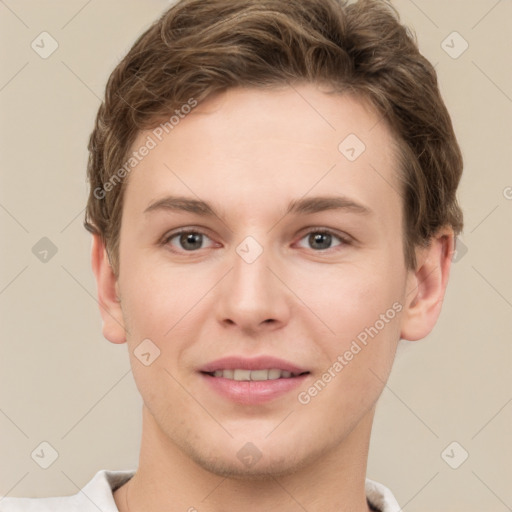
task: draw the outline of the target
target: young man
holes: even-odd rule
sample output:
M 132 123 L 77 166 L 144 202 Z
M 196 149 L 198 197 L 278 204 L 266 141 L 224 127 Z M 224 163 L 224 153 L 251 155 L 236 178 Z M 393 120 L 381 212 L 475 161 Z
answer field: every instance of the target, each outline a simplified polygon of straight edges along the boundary
M 91 185 L 86 225 L 93 234 L 92 264 L 97 283 L 105 338 L 114 343 L 127 343 L 134 377 L 144 403 L 140 462 L 137 471 L 100 471 L 79 494 L 67 498 L 3 499 L 0 510 L 100 510 L 104 512 L 219 511 L 397 511 L 401 509 L 388 488 L 365 478 L 369 443 L 376 404 L 390 372 L 399 339 L 418 340 L 429 334 L 438 317 L 448 279 L 455 235 L 462 229 L 462 215 L 455 196 L 462 169 L 461 154 L 437 86 L 436 75 L 389 4 L 382 0 L 363 0 L 349 4 L 340 0 L 185 0 L 172 7 L 137 42 L 111 75 L 90 142 L 89 178 Z

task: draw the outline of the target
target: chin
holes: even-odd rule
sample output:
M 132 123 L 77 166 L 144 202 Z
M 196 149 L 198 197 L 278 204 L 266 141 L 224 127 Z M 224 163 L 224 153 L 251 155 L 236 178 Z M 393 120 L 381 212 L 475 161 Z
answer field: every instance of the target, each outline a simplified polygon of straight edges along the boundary
M 260 452 L 252 442 L 247 442 L 240 448 L 235 448 L 227 442 L 222 453 L 216 453 L 209 449 L 208 456 L 202 451 L 200 446 L 187 446 L 185 450 L 190 458 L 199 466 L 205 470 L 220 477 L 241 480 L 270 480 L 295 473 L 302 468 L 313 463 L 322 453 L 303 453 L 298 451 L 298 446 L 293 447 L 281 445 L 281 449 L 273 444 L 265 446 Z
M 252 480 L 259 481 L 272 480 L 278 477 L 289 475 L 296 472 L 299 468 L 296 460 L 264 461 L 261 459 L 251 467 L 247 466 L 237 460 L 232 460 L 220 458 L 212 459 L 207 459 L 199 457 L 194 457 L 195 462 L 205 470 L 218 476 L 238 480 Z

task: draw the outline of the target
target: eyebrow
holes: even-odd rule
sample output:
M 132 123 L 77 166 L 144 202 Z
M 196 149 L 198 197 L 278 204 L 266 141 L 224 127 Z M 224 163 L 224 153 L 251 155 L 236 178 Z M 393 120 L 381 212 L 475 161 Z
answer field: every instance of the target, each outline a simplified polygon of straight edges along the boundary
M 288 206 L 285 215 L 292 214 L 311 214 L 329 210 L 344 210 L 365 215 L 369 215 L 374 213 L 371 209 L 344 196 L 318 196 L 309 198 L 303 198 L 291 201 Z M 150 204 L 143 212 L 148 213 L 161 210 L 166 211 L 184 211 L 207 217 L 212 216 L 219 217 L 219 215 L 211 205 L 204 201 L 186 197 L 178 196 L 167 196 Z

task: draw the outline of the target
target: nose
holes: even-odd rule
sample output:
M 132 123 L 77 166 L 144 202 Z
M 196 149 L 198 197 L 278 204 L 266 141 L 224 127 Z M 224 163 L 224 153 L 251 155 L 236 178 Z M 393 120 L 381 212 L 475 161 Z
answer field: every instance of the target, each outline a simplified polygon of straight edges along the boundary
M 255 334 L 261 331 L 277 330 L 288 323 L 290 315 L 290 295 L 287 288 L 279 278 L 279 266 L 276 258 L 272 258 L 271 251 L 262 247 L 262 252 L 253 261 L 254 253 L 247 258 L 242 244 L 238 251 L 233 254 L 231 270 L 222 281 L 216 303 L 216 312 L 218 321 L 231 328 L 238 328 L 248 334 Z M 249 249 L 254 252 L 254 246 Z

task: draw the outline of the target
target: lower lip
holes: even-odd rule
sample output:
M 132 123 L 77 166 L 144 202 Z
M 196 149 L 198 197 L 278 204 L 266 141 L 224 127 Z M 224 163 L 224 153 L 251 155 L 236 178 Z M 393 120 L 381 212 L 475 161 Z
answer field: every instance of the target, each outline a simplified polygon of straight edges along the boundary
M 291 378 L 285 378 L 263 381 L 238 381 L 221 377 L 216 377 L 206 374 L 201 374 L 206 381 L 216 392 L 234 402 L 247 405 L 258 404 L 265 403 L 280 397 L 290 392 L 300 386 L 309 375 L 307 374 Z

